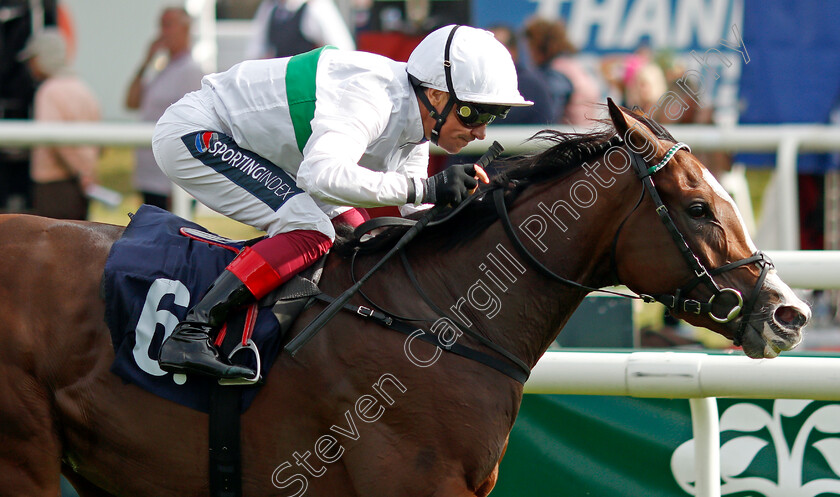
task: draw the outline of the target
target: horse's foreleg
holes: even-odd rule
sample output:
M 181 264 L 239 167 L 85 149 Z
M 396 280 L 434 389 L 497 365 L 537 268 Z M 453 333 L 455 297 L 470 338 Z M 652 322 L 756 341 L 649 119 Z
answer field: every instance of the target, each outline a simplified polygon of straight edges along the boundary
M 499 471 L 499 466 L 506 450 L 509 439 L 506 439 L 502 454 L 491 472 L 475 490 L 465 487 L 465 479 L 461 478 L 451 478 L 447 480 L 443 480 L 433 495 L 436 497 L 487 497 L 495 486 L 498 479 Z
M 477 497 L 484 497 L 488 496 L 494 487 L 498 479 L 499 469 L 499 463 L 497 463 L 490 475 L 488 477 L 476 491 L 474 495 Z
M 114 497 L 113 495 L 92 484 L 70 469 L 67 465 L 63 465 L 62 468 L 64 475 L 74 488 L 80 497 Z
M 505 444 L 502 450 L 502 453 L 493 470 L 484 482 L 478 488 L 474 494 L 478 497 L 487 497 L 495 486 L 499 475 L 499 468 L 501 461 L 504 456 L 509 440 L 509 435 L 506 439 Z
M 487 497 L 494 487 L 498 478 L 499 468 L 498 462 L 493 470 L 476 490 L 469 489 L 465 484 L 465 480 L 461 478 L 453 478 L 449 481 L 444 481 L 434 494 L 435 497 Z
M 61 445 L 53 417 L 49 395 L 46 389 L 0 352 L 0 497 L 13 497 L 58 496 L 60 491 L 60 467 Z

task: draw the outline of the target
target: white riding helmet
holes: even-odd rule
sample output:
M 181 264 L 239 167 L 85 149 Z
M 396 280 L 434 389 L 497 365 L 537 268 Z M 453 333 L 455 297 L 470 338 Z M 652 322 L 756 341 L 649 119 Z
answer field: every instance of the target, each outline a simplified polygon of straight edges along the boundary
M 467 26 L 450 25 L 436 30 L 424 38 L 411 54 L 407 63 L 407 72 L 423 86 L 447 92 L 455 99 L 465 102 L 505 106 L 531 106 L 533 102 L 525 100 L 518 91 L 518 79 L 512 58 L 508 50 L 488 31 Z M 445 64 L 447 51 L 449 64 Z

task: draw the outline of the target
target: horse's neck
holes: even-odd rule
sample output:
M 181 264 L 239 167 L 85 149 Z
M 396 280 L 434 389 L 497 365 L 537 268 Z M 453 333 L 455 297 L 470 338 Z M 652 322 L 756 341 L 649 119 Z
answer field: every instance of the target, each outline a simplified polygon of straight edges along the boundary
M 496 223 L 461 248 L 441 253 L 431 250 L 416 264 L 423 267 L 421 284 L 443 310 L 533 366 L 556 337 L 587 292 L 553 280 L 543 275 L 517 252 L 500 222 Z M 526 249 L 556 274 L 587 286 L 599 287 L 614 283 L 610 262 L 612 241 L 622 220 L 631 210 L 638 193 L 638 184 L 622 173 L 609 188 L 592 182 L 598 197 L 588 207 L 579 199 L 573 202 L 573 185 L 586 178 L 581 170 L 561 182 L 534 186 L 525 191 L 510 211 L 512 225 Z M 536 236 L 541 222 L 545 229 L 544 235 Z

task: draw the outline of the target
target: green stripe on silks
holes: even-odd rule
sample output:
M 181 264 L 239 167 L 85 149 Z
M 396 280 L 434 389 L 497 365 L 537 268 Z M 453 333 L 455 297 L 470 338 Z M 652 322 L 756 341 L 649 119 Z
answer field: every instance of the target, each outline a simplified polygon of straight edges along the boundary
M 315 109 L 315 81 L 317 64 L 323 49 L 335 49 L 335 47 L 328 45 L 305 53 L 293 56 L 288 62 L 285 81 L 286 85 L 287 100 L 295 134 L 296 141 L 299 149 L 302 152 L 312 132 L 311 125 Z

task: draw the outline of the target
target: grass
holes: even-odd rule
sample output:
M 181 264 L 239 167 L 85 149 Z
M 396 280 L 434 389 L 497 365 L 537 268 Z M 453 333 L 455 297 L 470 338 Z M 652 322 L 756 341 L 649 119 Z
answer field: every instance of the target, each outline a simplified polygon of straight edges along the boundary
M 764 193 L 772 177 L 773 169 L 765 168 L 747 169 L 746 174 L 747 182 L 750 189 L 751 202 L 753 207 L 753 211 L 756 218 L 756 223 L 758 222 L 763 204 Z

